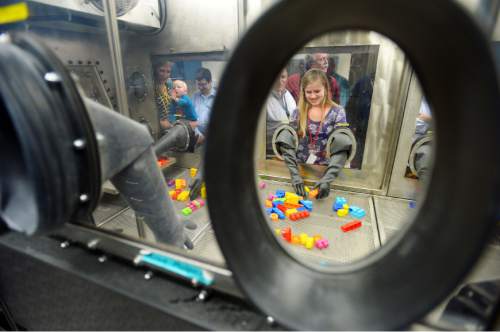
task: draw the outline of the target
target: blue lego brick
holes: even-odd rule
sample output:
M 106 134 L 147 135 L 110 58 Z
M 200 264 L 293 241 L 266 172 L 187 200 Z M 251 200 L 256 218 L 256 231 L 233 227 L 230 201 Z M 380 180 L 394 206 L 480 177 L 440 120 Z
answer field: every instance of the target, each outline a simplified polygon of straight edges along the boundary
M 336 196 L 335 202 L 332 208 L 334 212 L 335 211 L 339 211 L 337 210 L 342 209 L 344 204 L 347 204 L 347 200 L 343 197 L 339 197 L 341 196 L 337 197 Z
M 285 214 L 280 210 L 276 208 L 272 208 L 273 210 L 272 212 L 277 214 L 279 219 L 285 219 Z
M 309 210 L 307 211 L 312 211 L 313 206 L 313 202 L 309 200 L 300 200 L 299 203 L 303 205 L 305 209 Z
M 355 206 L 350 206 L 349 209 L 350 214 L 355 218 L 360 219 L 358 218 L 363 218 L 366 214 L 366 212 L 362 208 Z
M 308 210 L 304 207 L 301 207 L 297 208 L 298 213 L 299 212 L 303 211 L 307 211 Z
M 416 202 L 414 201 L 410 201 L 409 204 L 409 208 L 416 208 Z
M 283 190 L 277 190 L 275 194 L 276 197 L 281 198 L 285 197 L 285 191 Z
M 278 205 L 282 205 L 285 203 L 282 201 L 273 201 L 272 203 L 273 207 L 277 207 Z
M 266 212 L 269 214 L 273 213 L 273 208 L 266 208 Z

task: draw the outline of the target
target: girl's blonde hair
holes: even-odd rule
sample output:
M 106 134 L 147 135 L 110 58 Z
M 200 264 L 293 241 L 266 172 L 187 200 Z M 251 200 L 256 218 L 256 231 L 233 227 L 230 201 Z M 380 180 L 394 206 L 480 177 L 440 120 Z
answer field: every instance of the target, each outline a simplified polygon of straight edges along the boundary
M 304 137 L 306 133 L 307 120 L 308 116 L 308 110 L 312 107 L 307 101 L 305 94 L 305 87 L 310 84 L 314 82 L 319 81 L 325 90 L 325 95 L 321 103 L 322 110 L 326 107 L 339 106 L 331 100 L 330 95 L 330 83 L 328 78 L 326 74 L 322 71 L 318 69 L 309 69 L 304 75 L 301 80 L 300 89 L 300 93 L 298 105 L 298 133 L 299 137 Z

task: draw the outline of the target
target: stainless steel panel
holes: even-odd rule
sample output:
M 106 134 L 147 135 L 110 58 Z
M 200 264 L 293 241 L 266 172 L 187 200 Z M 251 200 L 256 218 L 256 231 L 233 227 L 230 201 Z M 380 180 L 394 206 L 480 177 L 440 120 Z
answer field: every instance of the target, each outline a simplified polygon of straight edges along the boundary
M 127 208 L 127 204 L 120 196 L 104 194 L 101 199 L 97 207 L 93 213 L 93 218 L 97 226 L 105 222 L 106 220 L 122 211 Z
M 402 231 L 404 227 L 413 221 L 418 209 L 410 207 L 410 200 L 387 197 L 374 196 L 374 205 L 380 236 L 381 243 L 383 244 L 390 238 L 395 235 L 397 231 Z
M 105 223 L 101 224 L 100 227 L 111 231 L 119 234 L 123 234 L 132 237 L 139 238 L 139 234 L 134 212 L 129 208 L 127 208 L 116 216 L 109 220 Z M 151 234 L 148 228 L 145 232 L 147 234 Z M 148 237 L 146 235 L 146 240 Z M 149 239 L 153 239 L 153 237 Z
M 215 234 L 211 227 L 207 227 L 199 237 L 195 240 L 194 245 L 194 249 L 190 252 L 195 256 L 206 260 L 214 263 L 218 265 L 225 266 L 225 261 L 216 239 Z
M 158 11 L 159 12 L 157 0 L 140 0 L 134 7 L 130 6 L 131 9 L 120 16 L 118 20 L 136 25 L 140 25 L 148 27 L 159 27 Z M 101 17 L 104 15 L 102 8 L 97 7 L 87 0 L 83 1 L 53 0 L 31 0 L 31 1 L 67 9 L 73 11 L 73 15 L 83 15 Z M 128 7 L 123 5 L 123 1 L 117 1 L 121 6 L 116 8 L 123 8 L 128 9 Z
M 412 144 L 412 137 L 414 136 L 416 127 L 416 119 L 418 115 L 423 95 L 418 79 L 416 75 L 412 75 L 410 86 L 404 112 L 404 117 L 399 136 L 395 159 L 390 181 L 388 193 L 389 196 L 411 199 L 415 198 L 418 185 L 419 185 L 417 180 L 405 177 L 405 174 Z
M 159 54 L 202 52 L 229 49 L 233 48 L 238 36 L 238 15 L 237 0 L 202 1 L 198 0 L 185 0 L 183 1 L 167 1 L 167 22 L 163 32 L 155 36 L 142 36 L 138 39 L 136 34 L 122 34 L 122 43 L 137 50 L 142 50 L 146 55 Z
M 144 231 L 144 237 L 143 239 L 149 242 L 155 242 L 155 237 L 147 225 L 143 223 L 138 227 L 135 213 L 131 208 L 127 208 L 111 219 L 99 226 L 117 233 L 126 235 L 137 238 L 142 238 L 139 235 L 139 227 L 143 227 Z M 196 229 L 192 230 L 185 228 L 186 234 L 192 241 L 198 238 L 208 224 L 208 220 L 207 219 L 191 217 L 191 218 L 180 219 L 184 221 L 189 220 L 193 222 L 197 225 Z
M 100 90 L 103 88 L 107 96 L 103 97 L 105 101 L 109 98 L 111 105 L 116 108 L 116 101 L 115 86 L 113 76 L 112 65 L 107 40 L 103 30 L 102 33 L 83 33 L 71 31 L 58 31 L 60 30 L 49 31 L 45 29 L 30 30 L 30 33 L 43 40 L 56 54 L 65 64 L 69 65 L 71 69 L 78 71 L 82 68 L 94 67 L 99 77 L 99 81 L 102 82 L 102 86 L 96 86 L 95 89 Z M 110 105 L 106 102 L 104 102 L 106 106 Z M 89 97 L 93 97 L 92 93 Z M 84 82 L 87 79 L 83 78 Z

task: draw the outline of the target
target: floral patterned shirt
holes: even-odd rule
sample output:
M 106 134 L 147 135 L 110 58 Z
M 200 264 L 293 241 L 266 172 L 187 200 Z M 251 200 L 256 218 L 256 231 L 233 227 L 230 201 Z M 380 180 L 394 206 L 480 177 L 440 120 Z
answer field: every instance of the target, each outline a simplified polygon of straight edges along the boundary
M 306 132 L 305 136 L 299 139 L 297 155 L 298 162 L 306 163 L 310 154 L 310 147 L 314 147 L 314 155 L 317 157 L 313 164 L 327 165 L 329 161 L 326 157 L 326 145 L 329 137 L 336 128 L 348 126 L 345 110 L 340 106 L 330 108 L 326 115 L 322 124 L 318 121 L 313 121 L 308 118 Z M 290 125 L 297 130 L 298 128 L 298 108 L 292 114 L 290 121 Z

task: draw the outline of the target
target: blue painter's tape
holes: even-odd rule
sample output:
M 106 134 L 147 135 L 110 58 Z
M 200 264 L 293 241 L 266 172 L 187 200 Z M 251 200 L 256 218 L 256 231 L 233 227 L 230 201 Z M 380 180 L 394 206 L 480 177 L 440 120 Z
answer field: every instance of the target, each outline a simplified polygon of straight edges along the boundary
M 183 262 L 181 262 L 169 257 L 155 253 L 148 253 L 140 255 L 140 262 L 146 263 L 158 268 L 165 270 L 184 277 L 190 280 L 193 280 L 202 285 L 209 286 L 213 283 L 213 277 L 207 272 L 202 269 L 190 264 Z

